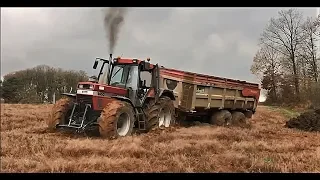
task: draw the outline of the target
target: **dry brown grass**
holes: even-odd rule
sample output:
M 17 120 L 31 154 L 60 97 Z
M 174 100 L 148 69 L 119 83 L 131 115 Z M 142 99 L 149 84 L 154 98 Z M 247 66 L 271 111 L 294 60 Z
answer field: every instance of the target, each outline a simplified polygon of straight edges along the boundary
M 252 126 L 250 129 L 215 127 L 202 127 L 180 128 L 172 132 L 161 132 L 145 134 L 113 140 L 105 140 L 97 138 L 78 137 L 59 133 L 44 133 L 46 116 L 51 106 L 47 105 L 10 105 L 4 104 L 1 108 L 1 172 L 320 172 L 320 137 L 319 133 L 302 132 L 298 130 L 283 128 L 286 120 L 278 111 L 261 106 L 251 121 Z

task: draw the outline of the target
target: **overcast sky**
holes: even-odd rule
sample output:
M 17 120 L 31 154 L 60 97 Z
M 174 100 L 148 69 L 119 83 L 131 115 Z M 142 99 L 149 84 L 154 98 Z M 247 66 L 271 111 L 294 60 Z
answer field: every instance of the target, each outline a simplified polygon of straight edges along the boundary
M 120 32 L 114 55 L 132 58 L 151 58 L 151 62 L 160 64 L 167 67 L 225 77 L 257 82 L 256 78 L 251 74 L 250 69 L 254 55 L 258 48 L 258 41 L 259 37 L 270 18 L 276 16 L 280 8 L 130 8 Z M 1 76 L 13 71 L 29 68 L 42 64 L 66 69 L 85 70 L 90 76 L 98 72 L 91 69 L 95 57 L 108 58 L 108 43 L 103 24 L 103 13 L 102 8 L 1 8 Z M 316 16 L 316 8 L 299 9 L 307 16 Z

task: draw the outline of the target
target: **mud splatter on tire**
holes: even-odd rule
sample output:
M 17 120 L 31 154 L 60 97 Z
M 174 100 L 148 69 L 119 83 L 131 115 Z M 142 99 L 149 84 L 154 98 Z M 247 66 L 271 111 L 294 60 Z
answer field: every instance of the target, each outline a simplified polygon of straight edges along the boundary
M 121 114 L 123 113 L 127 113 L 130 120 L 129 130 L 126 134 L 125 136 L 128 136 L 132 134 L 134 121 L 135 118 L 132 106 L 129 103 L 117 100 L 113 100 L 105 107 L 101 113 L 100 119 L 98 123 L 99 123 L 99 129 L 100 135 L 104 138 L 108 138 L 112 139 L 116 138 L 120 136 L 117 132 L 117 123 Z
M 74 101 L 73 100 L 73 99 L 66 97 L 67 98 L 63 98 L 57 101 L 49 115 L 47 119 L 46 120 L 47 127 L 49 131 L 54 131 L 56 128 L 56 124 L 66 124 L 67 115 L 69 114 L 68 112 L 72 109 Z

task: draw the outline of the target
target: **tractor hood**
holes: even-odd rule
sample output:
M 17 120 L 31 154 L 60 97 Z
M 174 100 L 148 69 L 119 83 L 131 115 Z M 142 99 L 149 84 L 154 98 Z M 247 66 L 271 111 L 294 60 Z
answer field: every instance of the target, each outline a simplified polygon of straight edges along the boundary
M 127 90 L 123 88 L 102 84 L 91 82 L 82 82 L 78 83 L 78 92 L 81 91 L 95 91 L 99 93 L 97 94 L 104 93 L 113 94 L 117 95 L 124 96 L 127 94 Z M 81 92 L 80 94 L 82 94 Z

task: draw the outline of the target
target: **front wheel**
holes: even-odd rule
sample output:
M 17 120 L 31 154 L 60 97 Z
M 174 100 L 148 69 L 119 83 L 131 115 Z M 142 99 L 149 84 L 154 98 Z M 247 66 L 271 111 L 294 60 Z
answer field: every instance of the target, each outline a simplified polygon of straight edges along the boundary
M 72 99 L 68 97 L 64 98 L 62 98 L 55 103 L 53 108 L 49 115 L 48 119 L 46 119 L 47 128 L 52 131 L 56 130 L 56 125 L 59 124 L 64 125 L 62 124 L 67 124 L 69 116 L 71 115 L 72 108 L 74 104 L 74 99 Z
M 130 103 L 114 100 L 105 107 L 101 113 L 98 124 L 99 124 L 99 130 L 100 136 L 104 137 L 105 138 L 115 138 L 127 136 L 131 135 L 133 130 L 134 121 L 135 119 L 133 109 Z

